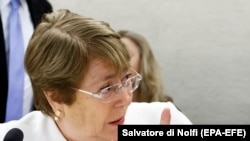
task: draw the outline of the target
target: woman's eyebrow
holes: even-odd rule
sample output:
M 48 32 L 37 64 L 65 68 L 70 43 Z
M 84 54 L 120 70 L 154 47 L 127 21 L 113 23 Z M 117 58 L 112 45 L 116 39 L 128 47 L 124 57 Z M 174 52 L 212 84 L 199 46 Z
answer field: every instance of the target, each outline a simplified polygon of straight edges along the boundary
M 117 76 L 117 74 L 113 73 L 114 74 L 110 74 L 105 76 L 104 75 L 102 79 L 105 80 L 111 79 Z

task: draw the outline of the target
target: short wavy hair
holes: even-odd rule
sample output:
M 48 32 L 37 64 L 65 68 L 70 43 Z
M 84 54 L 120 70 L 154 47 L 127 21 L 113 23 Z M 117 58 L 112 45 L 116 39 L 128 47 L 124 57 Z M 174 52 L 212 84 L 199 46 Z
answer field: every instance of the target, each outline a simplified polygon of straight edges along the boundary
M 75 101 L 76 96 L 73 94 L 76 92 L 69 87 L 77 87 L 84 78 L 86 73 L 88 70 L 90 61 L 97 58 L 105 61 L 119 74 L 129 69 L 130 56 L 126 48 L 120 40 L 120 36 L 109 26 L 109 24 L 102 21 L 98 21 L 91 18 L 81 16 L 75 13 L 70 12 L 69 10 L 62 9 L 55 12 L 46 14 L 43 17 L 40 24 L 36 28 L 32 36 L 27 49 L 25 57 L 25 67 L 31 80 L 34 96 L 34 100 L 36 108 L 53 117 L 53 112 L 44 94 L 44 91 L 55 91 L 58 93 L 52 97 L 54 101 L 62 102 L 69 105 Z

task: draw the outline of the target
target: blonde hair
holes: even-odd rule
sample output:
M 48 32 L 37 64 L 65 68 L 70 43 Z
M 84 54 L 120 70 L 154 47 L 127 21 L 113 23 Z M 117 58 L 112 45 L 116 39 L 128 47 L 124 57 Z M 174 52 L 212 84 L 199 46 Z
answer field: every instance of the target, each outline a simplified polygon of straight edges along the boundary
M 160 69 L 159 65 L 156 60 L 149 44 L 145 37 L 137 33 L 131 31 L 125 30 L 121 30 L 117 32 L 120 34 L 121 38 L 124 37 L 129 39 L 136 44 L 139 50 L 140 54 L 140 62 L 139 66 L 140 70 L 139 73 L 141 74 L 143 79 L 141 81 L 139 86 L 137 90 L 137 95 L 134 95 L 134 101 L 142 102 L 146 102 L 161 101 L 161 102 L 168 101 L 173 101 L 172 97 L 164 93 L 163 83 L 162 82 Z

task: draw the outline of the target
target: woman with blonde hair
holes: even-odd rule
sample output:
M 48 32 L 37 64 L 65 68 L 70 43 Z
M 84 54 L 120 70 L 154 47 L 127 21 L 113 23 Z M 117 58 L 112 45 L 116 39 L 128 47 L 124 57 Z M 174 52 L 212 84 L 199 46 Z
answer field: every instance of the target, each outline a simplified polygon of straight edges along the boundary
M 121 41 L 122 41 L 129 51 L 131 56 L 131 62 L 130 60 L 131 65 L 135 70 L 141 74 L 143 78 L 137 90 L 134 92 L 133 101 L 138 102 L 152 102 L 157 101 L 164 102 L 169 101 L 173 102 L 173 98 L 165 93 L 164 92 L 160 69 L 158 62 L 156 60 L 150 45 L 146 39 L 146 38 L 139 34 L 132 31 L 126 30 L 121 30 L 117 32 L 119 33 L 121 37 Z

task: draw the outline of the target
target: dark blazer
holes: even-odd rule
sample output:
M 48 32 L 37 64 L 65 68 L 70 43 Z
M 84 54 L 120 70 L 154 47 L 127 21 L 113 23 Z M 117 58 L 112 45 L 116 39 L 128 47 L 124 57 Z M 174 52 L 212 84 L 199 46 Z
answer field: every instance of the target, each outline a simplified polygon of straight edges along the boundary
M 2 22 L 0 16 L 0 123 L 3 123 L 5 120 L 6 106 L 8 90 L 8 74 L 6 60 L 5 42 L 4 39 Z M 53 11 L 51 4 L 46 0 L 26 0 L 28 5 L 29 10 L 34 27 L 35 28 L 38 23 L 39 23 L 41 18 L 44 13 L 48 13 Z

